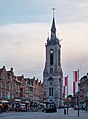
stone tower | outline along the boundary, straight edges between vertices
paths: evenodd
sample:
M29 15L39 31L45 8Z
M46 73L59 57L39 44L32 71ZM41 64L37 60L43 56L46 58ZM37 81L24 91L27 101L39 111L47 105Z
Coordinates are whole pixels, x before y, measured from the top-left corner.
M44 89L44 90L46 94L46 101L51 101L51 100L55 102L56 106L58 107L62 106L63 98L63 74L61 66L61 58L60 60L61 55L60 50L61 52L61 46L59 40L56 35L56 28L55 23L54 12L54 8L53 10L53 17L51 29L51 34L50 39L48 36L47 41L47 42L45 46L46 48L46 56L45 67L43 73Z

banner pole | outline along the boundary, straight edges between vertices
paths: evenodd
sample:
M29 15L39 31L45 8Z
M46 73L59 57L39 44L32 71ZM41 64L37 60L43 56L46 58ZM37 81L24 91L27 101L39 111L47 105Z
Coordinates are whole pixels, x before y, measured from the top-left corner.
M79 116L79 68L78 71L78 97L77 95L78 101L78 118Z

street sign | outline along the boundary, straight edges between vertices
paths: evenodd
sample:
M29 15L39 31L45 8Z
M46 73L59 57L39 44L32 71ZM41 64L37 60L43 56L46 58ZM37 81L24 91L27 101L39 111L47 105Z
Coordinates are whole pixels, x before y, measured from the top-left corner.
M80 89L80 97L83 97L84 95L84 90L82 89Z

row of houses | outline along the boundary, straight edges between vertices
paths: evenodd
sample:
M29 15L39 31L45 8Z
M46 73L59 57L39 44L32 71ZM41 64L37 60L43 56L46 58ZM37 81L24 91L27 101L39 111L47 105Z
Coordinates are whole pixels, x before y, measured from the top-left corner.
M1 69L0 67L0 100L6 100L13 101L17 99L20 99L24 101L29 101L33 102L31 101L42 102L44 99L44 87L43 82L37 80L39 79L35 79L35 77L31 78L33 79L27 78L25 78L24 75L18 76L15 75L13 71L13 68L11 68L8 72L5 67L4 65Z

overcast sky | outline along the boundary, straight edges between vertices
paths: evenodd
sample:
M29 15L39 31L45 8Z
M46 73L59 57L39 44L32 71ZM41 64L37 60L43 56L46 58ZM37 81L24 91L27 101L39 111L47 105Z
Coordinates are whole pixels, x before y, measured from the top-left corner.
M55 13L55 19L57 32L57 36L59 39L63 39L61 42L61 60L63 72L64 76L68 75L69 79L69 93L73 92L72 91L73 70L75 70L79 69L80 77L81 77L87 73L88 69L88 0L0 0L0 65L1 69L5 64L6 68L6 69L10 69L12 66L14 69L15 75L24 75L24 77L30 77L28 78L34 77L34 76L40 80L44 80L43 79L42 75L45 63L45 44L49 33L50 36L50 31L52 20L52 7L56 8Z

